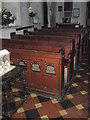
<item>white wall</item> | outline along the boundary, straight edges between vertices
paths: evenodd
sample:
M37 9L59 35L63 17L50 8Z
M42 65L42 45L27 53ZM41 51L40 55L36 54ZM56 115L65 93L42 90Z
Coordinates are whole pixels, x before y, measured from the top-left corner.
M55 14L56 19L56 23L61 23L63 21L61 21L64 16L64 2L57 2L56 5L56 16ZM62 12L59 11L58 13L58 6L62 6L63 8L62 7Z
M15 23L14 21L15 26L20 25L21 25L20 12L20 4L16 2L12 3L14 2L3 2L3 3L2 7L8 9L8 11L10 11L13 15L14 16L16 17Z
M51 27L50 17L51 15L51 11L50 6L51 8L51 4L52 3L48 2L47 7L48 11L47 9L48 13L48 27Z
M16 18L16 19L14 23L15 26L25 26L30 25L30 19L28 11L29 3L27 2L4 2L3 7L6 8L12 12L12 13ZM34 24L37 28L41 28L39 27L43 26L44 17L43 16L43 3L41 2L30 2L30 5L37 14L36 13L36 17L34 17ZM74 2L73 4L73 8L80 8L80 17L78 19L78 23L80 23L80 24L85 26L86 24L86 3L84 2ZM61 23L59 22L61 22L61 18L64 17L64 2L58 2L56 3L55 4L55 22ZM48 27L52 26L51 25L51 22L50 19L51 21L50 17L52 13L52 11L50 11L51 4L49 1L48 4ZM63 10L62 12L58 12L58 6L63 6Z
M7 8L13 15L14 17L15 15L16 19L14 23L14 26L25 26L30 25L29 17L28 8L28 2L4 2L3 4L3 8Z
M4 28L0 29L0 39L5 38L9 38L10 40L10 33L12 32L16 32L16 28L14 27L10 27L12 28ZM1 45L0 44L0 46L1 46Z
M73 7L74 8L80 8L80 15L78 19L78 23L80 23L80 25L86 26L86 15L87 3L85 2L74 2Z
M40 27L43 26L43 20L44 22L43 18L44 20L43 13L43 3L41 2L30 2L30 7L32 7L32 8L36 14L36 17L34 17L34 26L38 28L42 28Z
M16 19L14 23L14 25L15 27L4 28L0 29L0 38L10 38L10 34L11 32L15 32L18 34L18 33L22 34L22 31L16 32L16 29L17 26L26 26L30 25L30 19L28 10L29 6L32 6L34 11L37 12L35 19L37 21L33 21L35 22L34 24L37 28L41 28L42 25L43 27L43 3L37 2L31 2L33 3L29 2L31 3L25 2L4 2L2 3L3 7L3 8L7 8L13 15L14 17L15 15ZM31 28L30 30L32 30ZM1 42L0 44L1 46Z
M21 26L26 26L30 25L29 13L28 9L29 7L29 3L27 2L20 2L20 12L21 22Z
M73 24L74 22L77 23L75 22L79 23L81 23L79 24L85 26L86 24L86 7L87 3L85 2L73 2L73 8L80 8L80 16L77 18L72 18L71 21ZM37 23L39 24L37 25L36 23L36 26L41 26L43 25L43 5L42 4L44 3L36 2L37 3L33 2L29 4L33 7L33 8L36 12L37 10L38 18L39 18ZM56 2L55 5L57 7L54 8L55 12L55 21L59 23L63 22L61 20L62 17L64 17L64 1L63 3L64 0L61 1L63 2ZM51 25L50 17L52 13L51 8L50 10L51 4L51 2L48 2L47 7L48 5L48 27L52 26ZM63 8L62 12L58 12L58 6L63 6Z
M85 2L73 2L73 8L79 8L80 10L80 16L77 18L79 19L75 18L72 18L72 23L77 19L78 21L78 23L81 23L79 24L85 26L86 24L86 7L87 3ZM62 2L58 2L56 5L56 22L61 23L61 21L62 23L61 18L64 17L64 3ZM58 12L58 6L63 6L63 11L62 12Z

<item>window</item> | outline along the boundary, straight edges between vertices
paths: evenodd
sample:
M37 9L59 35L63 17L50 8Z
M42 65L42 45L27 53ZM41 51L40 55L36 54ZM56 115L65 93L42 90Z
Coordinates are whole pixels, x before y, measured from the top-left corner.
M73 4L73 2L64 2L64 17L72 17Z
M64 2L64 11L72 11L73 7L73 2Z

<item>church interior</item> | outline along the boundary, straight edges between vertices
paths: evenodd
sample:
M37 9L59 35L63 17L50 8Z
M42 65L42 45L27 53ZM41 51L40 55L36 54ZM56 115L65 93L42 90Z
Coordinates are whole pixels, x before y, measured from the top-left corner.
M51 1L46 0L45 2L40 1L36 2L34 1L30 2L20 1L9 2L0 0L0 5L0 119L9 119L42 120L47 119L45 120L53 119L57 120L76 119L80 120L81 119L89 120L90 118L89 84L90 70L89 56L90 26L90 1L77 1L73 0L67 1L64 0L60 1Z

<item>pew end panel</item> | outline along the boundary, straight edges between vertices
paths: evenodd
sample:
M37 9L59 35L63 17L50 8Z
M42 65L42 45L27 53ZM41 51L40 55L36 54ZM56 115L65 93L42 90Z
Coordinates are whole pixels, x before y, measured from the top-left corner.
M43 52L39 52L27 50L17 49L14 50L10 48L8 49L11 53L11 57L14 63L17 64L21 61L19 60L23 60L27 66L26 77L26 79L27 83L26 83L28 88L34 90L48 93L49 94L55 95L56 96L61 97L61 93L63 87L64 89L64 77L62 77L62 75L64 76L64 74L62 68L62 64L63 66L62 61L63 63L62 59L62 55L60 51L60 53L53 53Z
M63 45L65 49L65 59L69 59L69 54L70 50L73 50L73 41L71 42L62 42L52 41L54 42L50 41L52 42L46 41L40 41L39 45L36 40L36 42L34 41L25 40L27 41L23 40L16 39L13 39L9 40L9 42L7 41L3 43L9 43L11 44L8 44L8 47L7 44L4 45L4 47L8 48L6 47L12 48L12 47L14 43L15 42L16 42L14 47L16 47L13 49L22 49L27 50L25 49L35 51L37 51L35 50L48 52L53 52L57 53L61 51L60 47L61 48ZM68 79L64 81L68 81L66 83L70 81L70 76L69 78L70 74L70 71L69 73L70 69L70 63L69 61L67 66L65 66L65 76L68 76L64 78ZM21 61L23 59L21 56Z

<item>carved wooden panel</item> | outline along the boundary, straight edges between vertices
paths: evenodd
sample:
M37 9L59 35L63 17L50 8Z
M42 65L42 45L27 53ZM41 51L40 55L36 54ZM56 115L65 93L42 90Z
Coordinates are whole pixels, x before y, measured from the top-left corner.
M51 74L56 75L55 67L52 65L47 65L46 68L46 72L47 74Z
M36 62L32 62L31 65L31 70L36 72L40 72L40 63Z

